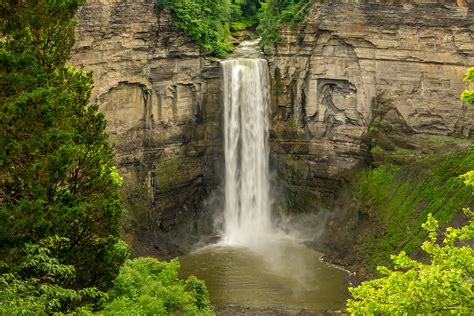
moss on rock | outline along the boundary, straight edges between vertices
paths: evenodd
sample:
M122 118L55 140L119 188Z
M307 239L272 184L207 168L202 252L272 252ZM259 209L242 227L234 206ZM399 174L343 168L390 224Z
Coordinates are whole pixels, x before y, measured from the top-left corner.
M458 176L474 168L474 147L440 156L430 156L414 163L402 166L387 165L371 169L359 176L355 184L354 194L361 202L361 218L367 218L372 225L365 225L369 228L362 231L356 242L355 251L363 260L366 265L372 268L380 264L387 264L391 254L397 253L401 250L411 253L418 247L426 236L426 232L419 229L426 220L429 213L433 213L442 226L447 224L461 212L462 208L471 206L474 201L471 188L464 185L463 180Z

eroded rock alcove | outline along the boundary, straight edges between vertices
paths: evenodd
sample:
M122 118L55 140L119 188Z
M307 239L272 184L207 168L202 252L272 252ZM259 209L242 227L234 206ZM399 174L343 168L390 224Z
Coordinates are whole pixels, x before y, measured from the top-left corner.
M332 1L315 4L302 24L295 30L284 30L282 43L264 50L269 61L272 86L271 159L279 205L290 212L313 212L355 207L343 191L352 173L371 163L390 161L392 152L400 148L421 149L434 152L440 148L427 141L432 136L443 137L443 146L454 147L472 143L474 132L474 111L461 102L458 96L466 86L462 80L465 70L474 64L474 15L472 5L465 1ZM161 10L151 1L96 0L87 2L78 15L77 40L71 61L93 71L95 84L93 100L99 102L109 122L109 131L117 152L116 163L125 179L124 192L129 212L124 226L124 235L136 254L176 255L187 251L200 235L212 234L212 219L203 202L218 188L222 178L222 143L220 85L218 60L199 51L190 39L174 25L169 12ZM371 131L374 120L381 120L392 129L390 135ZM379 156L370 150L377 145L384 154Z

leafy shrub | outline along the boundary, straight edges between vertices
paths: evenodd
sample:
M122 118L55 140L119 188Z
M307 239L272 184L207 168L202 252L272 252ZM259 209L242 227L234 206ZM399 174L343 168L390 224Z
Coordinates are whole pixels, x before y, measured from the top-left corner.
M84 288L77 290L66 286L74 279L76 275L74 266L61 264L58 259L52 256L62 242L67 242L68 240L54 236L41 241L40 244L26 244L23 250L23 260L19 263L18 268L15 272L0 275L0 315L29 315L50 314L61 311L66 312L71 311L76 305L83 305L92 302L105 295L95 288Z
M259 14L259 25L256 29L262 38L261 45L264 46L271 43L278 43L281 39L278 33L281 27L285 25L289 25L294 26L304 18L305 14L314 0L266 0L261 3L261 8Z
M466 90L462 92L461 99L471 105L474 105L474 90ZM474 67L471 67L467 72L465 77L464 80L465 81L469 83L474 83Z
M412 259L403 251L397 256L391 256L394 263L395 270L391 270L385 267L378 267L381 278L365 282L361 285L349 290L354 297L347 302L348 311L357 315L371 315L382 313L387 315L413 313L443 313L470 314L474 309L474 296L472 276L474 272L474 251L469 245L462 245L462 242L474 239L474 217L472 212L466 209L464 210L470 219L468 225L460 228L447 227L442 246L437 243L439 224L437 220L430 214L427 221L421 226L429 233L429 239L423 243L421 248L430 256L429 263L426 264Z
M114 282L114 286L109 293L109 298L103 303L103 309L99 313L106 315L166 315L176 313L181 313L189 315L209 315L213 314L208 295L207 289L204 283L193 276L190 277L186 280L181 280L178 276L179 263L176 259L169 262L161 262L153 258L142 258L127 261L125 265L121 268L120 273Z
M233 46L227 41L230 34L229 28L230 16L230 3L226 0L158 0L159 5L169 8L176 22L178 27L185 31L187 35L193 39L201 49L210 51L215 55L219 57L224 57L233 50Z

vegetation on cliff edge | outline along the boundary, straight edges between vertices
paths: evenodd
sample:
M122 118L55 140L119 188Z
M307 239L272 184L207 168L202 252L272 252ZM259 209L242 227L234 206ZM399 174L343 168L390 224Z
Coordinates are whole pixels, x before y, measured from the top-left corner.
M259 23L257 29L258 34L262 37L261 46L280 42L281 38L279 32L282 27L288 25L293 27L302 20L314 1L312 0L268 0L262 3L259 13Z
M280 41L279 30L285 25L294 25L303 19L313 0L157 0L158 5L169 8L176 23L188 36L194 40L200 49L211 52L218 57L224 57L234 49L230 43L231 31L241 31L247 29L255 29L262 38L261 44L262 46Z
M233 46L228 41L230 34L229 28L230 18L230 4L228 0L158 0L158 4L169 8L173 17L176 22L178 27L185 31L188 36L193 39L200 48L207 51L211 51L215 55L219 57L224 57L233 50Z

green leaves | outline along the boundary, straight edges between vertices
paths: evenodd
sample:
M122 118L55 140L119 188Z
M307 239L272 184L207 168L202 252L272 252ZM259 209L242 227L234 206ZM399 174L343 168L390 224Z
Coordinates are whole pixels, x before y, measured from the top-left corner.
M228 41L231 34L229 29L235 32L241 31L247 28L256 28L257 32L262 38L261 45L280 42L281 38L278 33L281 27L285 25L293 26L303 19L313 0L157 0L159 4L170 8L177 25L191 37L201 49L211 51L216 57L225 57L235 49Z
M113 147L107 143L106 122L97 105L89 105L92 82L91 74L65 65L74 41L75 14L82 0L45 0L25 1L7 0L1 2L0 39L0 245L0 272L15 276L13 283L33 287L32 296L52 298L54 293L59 297L72 298L56 301L50 311L69 310L84 302L77 295L92 301L98 297L89 295L94 287L106 291L128 255L127 248L118 240L122 209L118 191L122 180L112 165ZM33 254L23 250L40 245L53 236L60 236L59 247L43 246Z
M382 266L377 269L382 274L381 278L365 282L361 285L350 289L353 298L347 301L347 310L354 315L375 314L440 313L464 313L469 314L474 308L473 274L474 270L474 251L469 245L457 245L458 242L474 238L474 217L471 211L465 210L470 222L461 228L447 228L442 246L437 243L439 224L430 213L423 227L430 234L430 238L424 242L422 248L429 256L429 263L424 263L411 259L403 250L398 256L392 256L395 271Z
M168 263L159 261L153 258L138 258L136 259L127 261L125 265L121 268L120 273L114 282L114 286L109 293L109 298L103 301L103 305L104 309L98 313L105 315L128 315L132 314L143 315L164 315L175 314L198 315L212 315L213 313L210 304L207 290L203 282L192 276L185 281L178 278L178 271L180 266L178 260L173 260Z
M461 99L471 105L474 105L474 90L466 90L462 92ZM464 81L465 81L469 83L474 83L474 67L470 67L472 68L469 68L464 79Z
M185 31L188 36L192 38L201 49L210 51L215 55L219 57L224 57L233 50L233 46L227 42L230 35L229 27L230 17L230 3L226 0L158 0L159 4L170 8L178 27Z
M304 18L305 14L314 0L266 0L261 2L261 6L259 14L259 25L256 29L262 38L261 42L261 46L273 43L277 43L281 41L279 33L280 28L285 25L294 26Z
M58 250L68 240L57 236L53 236L43 240L38 244L26 244L22 250L24 252L24 256L17 269L14 273L9 273L0 275L0 314L4 315L29 314L33 315L44 314L51 314L59 310L67 311L82 303L98 300L105 295L95 288L83 288L78 290L70 288L66 284L75 278L75 268L71 265L65 265L60 263L58 259L54 256Z
M465 174L459 177L464 180L464 182L465 184L469 186L474 186L474 170L471 170Z

